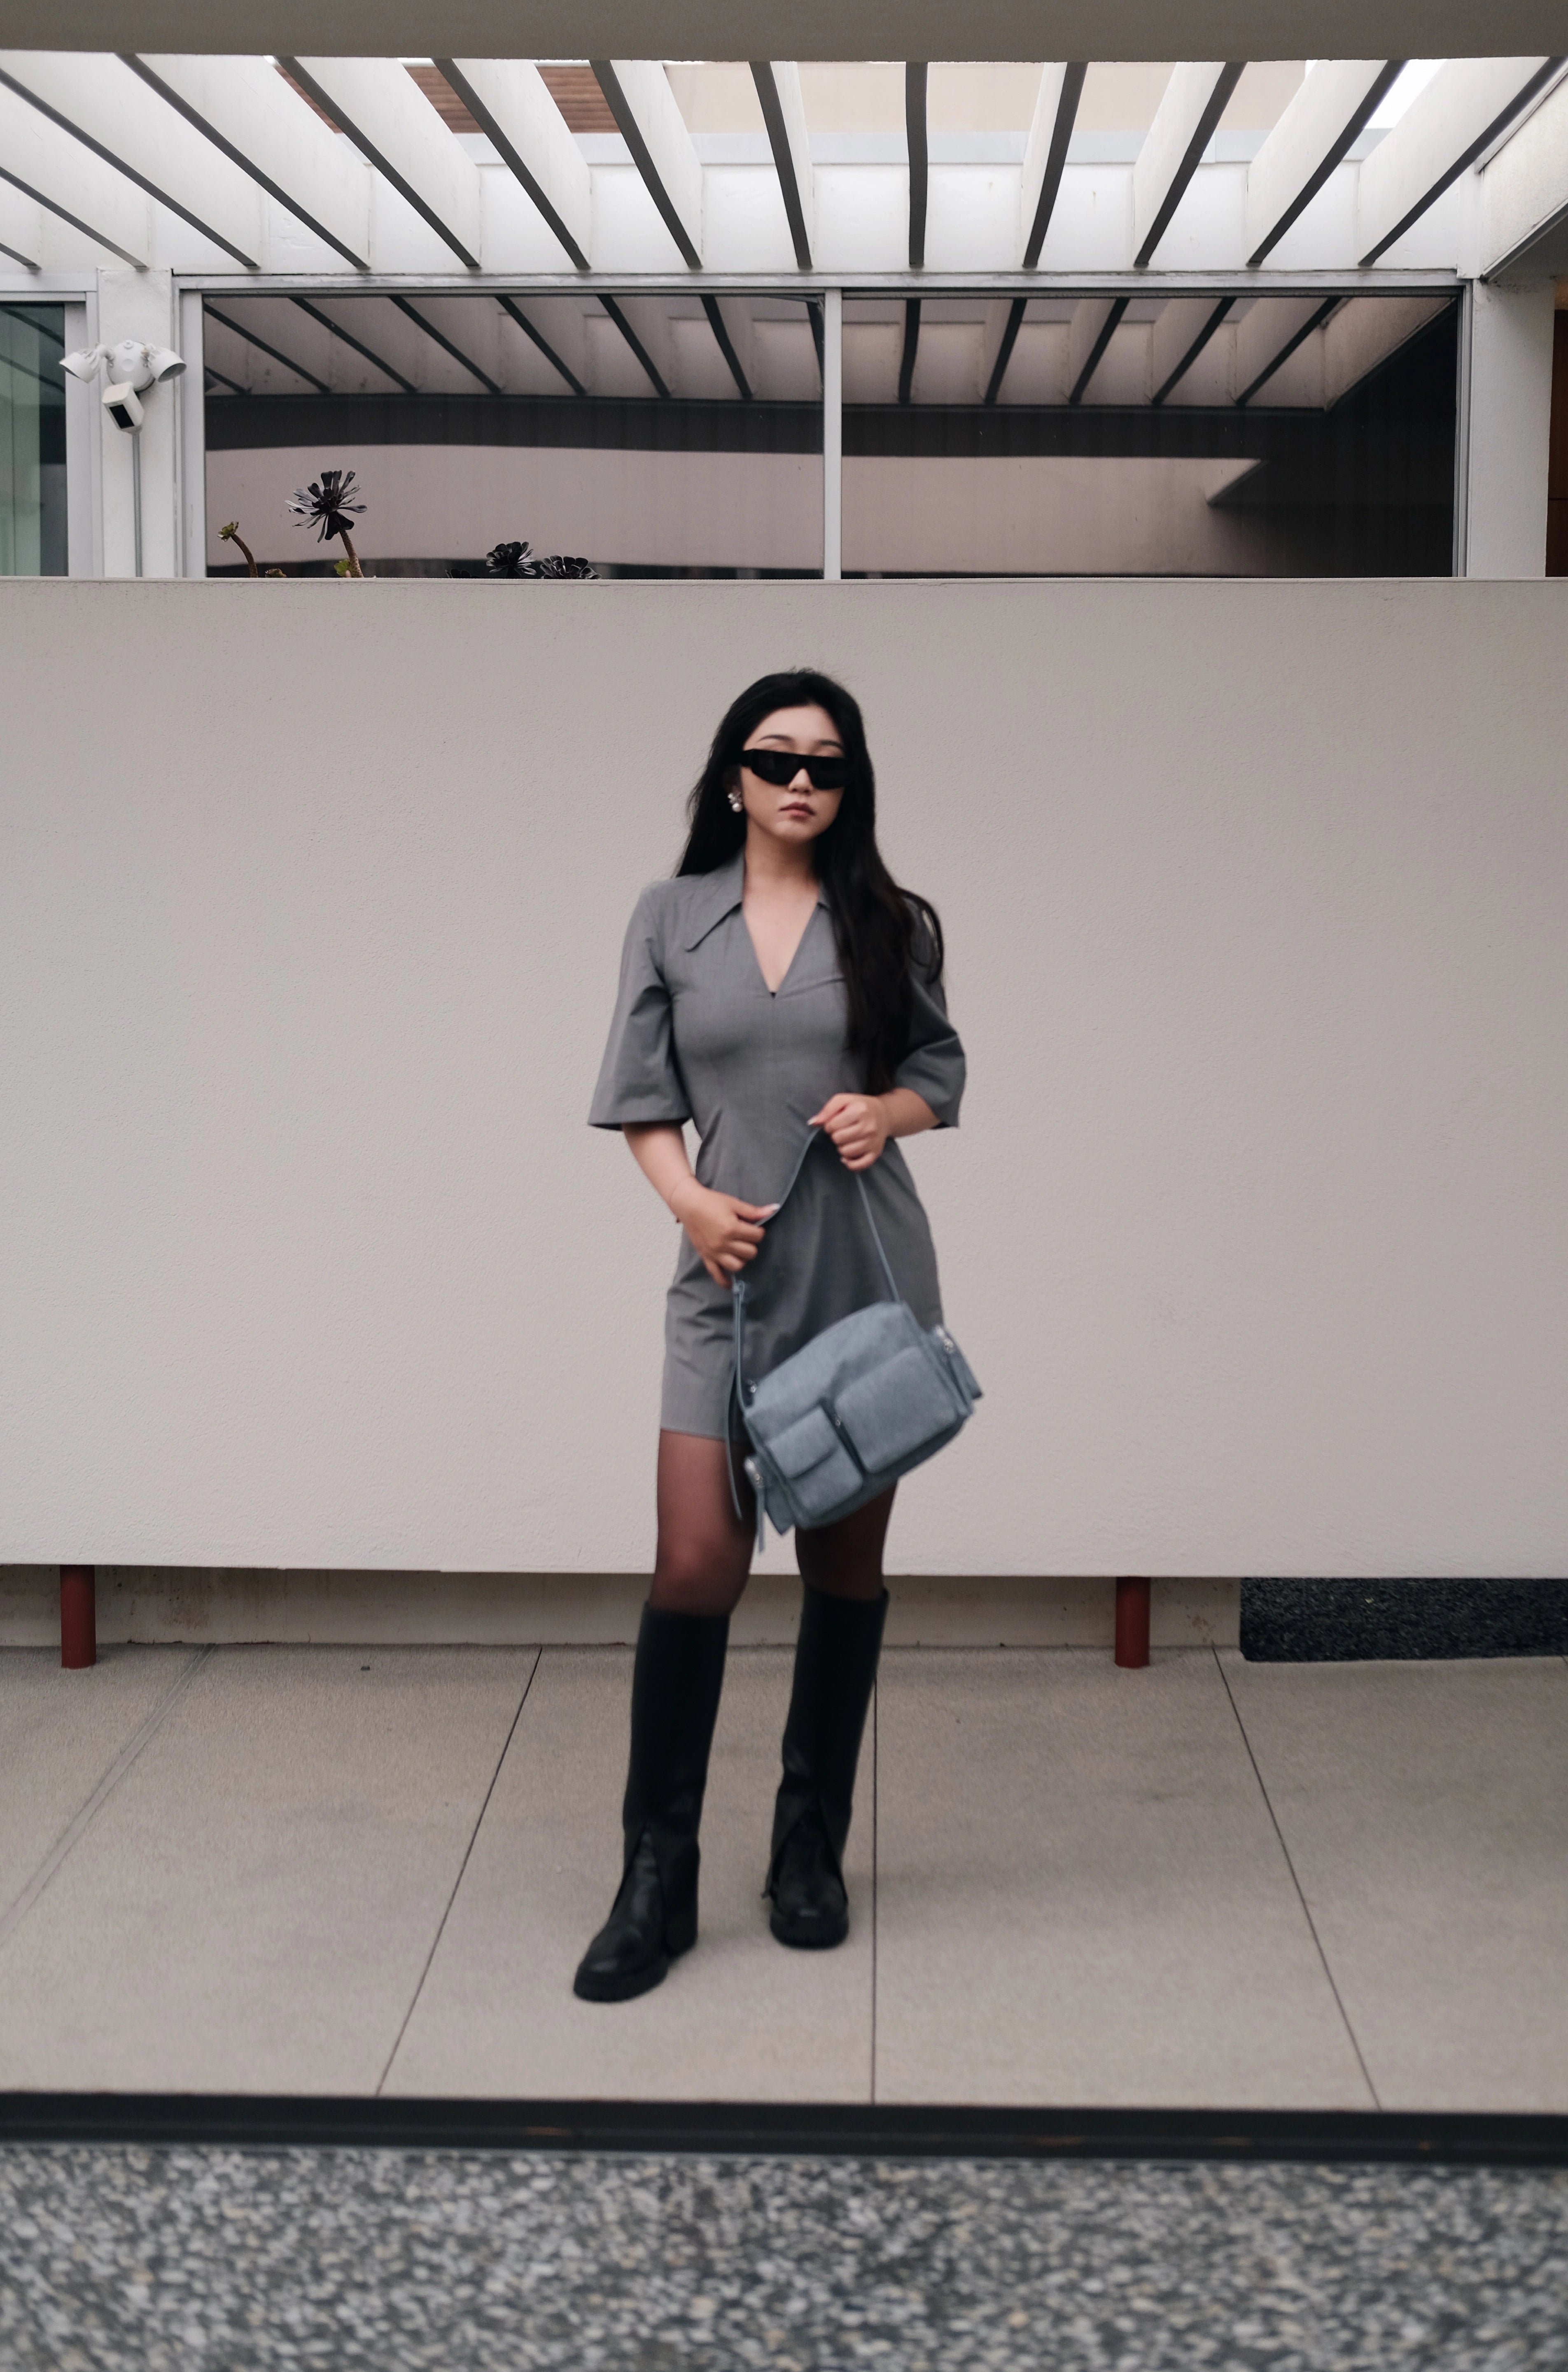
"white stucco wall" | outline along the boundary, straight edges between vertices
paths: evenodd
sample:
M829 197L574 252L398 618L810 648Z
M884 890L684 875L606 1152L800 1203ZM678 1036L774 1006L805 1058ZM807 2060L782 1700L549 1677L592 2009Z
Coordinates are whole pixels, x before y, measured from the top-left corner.
M935 1225L950 1320L989 1392L967 1436L900 1494L891 1563L932 1574L1532 1574L1568 1570L1567 815L1559 748L1568 590L1551 583L811 585L114 584L0 584L0 1561L615 1572L647 1564L663 1289L675 1230L616 1142L584 1126L625 918L638 886L674 858L680 798L722 705L755 672L803 659L837 669L866 703L895 869L941 903L973 1080L961 1130L912 1152Z

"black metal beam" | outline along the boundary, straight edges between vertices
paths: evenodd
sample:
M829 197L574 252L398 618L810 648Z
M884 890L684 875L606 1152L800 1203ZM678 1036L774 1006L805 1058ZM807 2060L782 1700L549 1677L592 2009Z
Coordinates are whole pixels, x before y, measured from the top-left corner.
M1000 391L1025 315L1028 299L1019 296L1012 300L997 355L982 400L988 406L998 401Z
M1078 406L1130 302L1128 296L1119 296L1109 301L1106 318L1097 337L1091 351L1067 399L1069 406Z
M588 270L590 262L544 190L467 78L463 76L455 60L439 58L431 61L494 145L502 160L511 171L577 269Z
M660 399L670 400L671 392L637 334L618 303L610 296L601 295L598 300L606 313L616 325L644 370Z
M741 400L748 402L753 401L753 390L749 383L721 312L718 298L706 294L702 300L705 313Z
M416 397L420 391L371 348L308 299L296 295L290 299L304 312L389 378L406 394Z
M297 57L280 55L274 60L292 82L352 141L370 164L397 190L469 270L481 270L481 259L469 251L453 231L355 122L308 73Z
M424 317L406 297L392 294L388 299L431 340L482 385L490 394L500 395L503 391L499 385L493 379L443 332Z
M701 269L703 260L648 146L641 122L620 81L612 62L600 60L588 63L643 181L684 262L692 269Z
M898 402L905 406L912 401L912 381L918 349L921 321L922 300L918 297L905 299L903 338L898 390Z
M208 299L204 308L205 312L243 341L254 346L324 395L330 395L331 391L329 385L283 352L268 343L256 332L220 309Z
M230 141L149 65L145 59L134 53L120 52L119 60L244 173L357 271L369 270L368 257L357 254L278 183L272 180L248 155Z
M1228 315L1237 300L1233 296L1225 296L1218 300L1173 368L1151 397L1152 405L1159 406L1195 362Z
M1402 72L1407 60L1388 60L1365 96L1311 174L1265 238L1247 260L1249 269L1257 269L1330 177Z
M1363 268L1372 266L1470 166L1476 163L1536 95L1551 83L1567 61L1561 57L1549 57L1500 112L1433 183L1393 227L1358 261Z
M928 64L912 62L905 64L905 106L909 179L909 263L911 270L923 269L929 178L929 150L927 122Z
M1245 69L1245 62L1228 62L1224 65L1154 220L1133 260L1137 269L1147 266L1172 218Z
M1243 407L1277 372L1314 331L1325 322L1342 300L1337 295L1325 300L1282 346L1275 355L1235 399L1237 408Z
M497 301L503 309L531 342L579 398L587 396L587 389L537 328L523 313L514 298L506 295L499 295Z
M1033 269L1037 265L1059 191L1072 134L1086 75L1086 63L1071 63L1066 64L1042 182L1021 259L1026 269Z
M49 121L179 217L248 270L258 269L260 259L245 252L163 187L147 178L126 159L102 143L1 68L0 84L36 110ZM41 201L67 220L75 220L49 199ZM5 177L19 187L28 187L9 172ZM128 258L141 268L145 266L139 259ZM122 255L125 251L113 246L112 251Z
M121 247L108 235L70 212L65 206L0 163L0 181L17 189L38 204L139 271L147 268L145 260ZM38 262L6 248L4 252L10 254L28 270L38 270Z
M772 154L798 268L806 272L813 269L809 239L805 220L803 199L772 62L752 62L750 68Z

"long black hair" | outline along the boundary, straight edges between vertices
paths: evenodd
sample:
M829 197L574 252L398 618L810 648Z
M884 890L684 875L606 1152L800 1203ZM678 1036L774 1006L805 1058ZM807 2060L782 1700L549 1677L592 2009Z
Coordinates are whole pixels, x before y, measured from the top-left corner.
M908 1050L912 1011L912 965L933 986L941 981L945 947L938 915L925 900L900 889L889 872L877 845L875 779L859 704L840 683L813 669L796 669L767 675L749 685L729 707L714 736L707 762L688 799L689 835L676 875L703 875L729 862L744 847L748 819L728 804L743 750L754 730L773 712L815 704L832 718L850 772L834 823L812 843L818 877L827 893L848 1001L848 1048L861 1062L868 1093L889 1089Z

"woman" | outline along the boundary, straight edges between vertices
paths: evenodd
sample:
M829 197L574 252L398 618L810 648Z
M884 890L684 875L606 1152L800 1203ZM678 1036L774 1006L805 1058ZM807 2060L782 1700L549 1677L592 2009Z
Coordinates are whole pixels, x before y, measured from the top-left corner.
M875 843L875 779L857 703L830 678L804 669L762 678L738 699L721 723L689 806L690 835L676 876L644 891L625 938L618 1003L590 1117L593 1125L621 1130L640 1167L685 1231L668 1308L657 1477L657 1554L635 1655L621 1883L609 1919L579 1965L574 1990L587 2000L625 2000L656 1985L697 1936L698 1828L732 1612L749 1573L755 1506L740 1464L747 1443L733 1400L731 1279L760 1257L746 1338L748 1369L763 1375L828 1325L886 1292L848 1171L863 1173L900 1292L926 1328L941 1322L935 1259L924 1215L895 1139L957 1121L965 1059L942 1000L943 938L934 909L893 883ZM887 1599L880 1564L893 1490L835 1524L795 1535L805 1592L767 1880L772 1934L796 1948L836 1946L849 1931L842 1866L862 1732L877 1668ZM681 1129L691 1119L701 1141L693 1174Z

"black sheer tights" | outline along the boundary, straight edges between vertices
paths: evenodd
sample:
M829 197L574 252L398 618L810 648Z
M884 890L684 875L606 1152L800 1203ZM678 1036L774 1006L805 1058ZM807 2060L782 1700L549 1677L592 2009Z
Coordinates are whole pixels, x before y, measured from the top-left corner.
M665 1430L660 1432L657 1468L657 1547L650 1605L663 1611L720 1616L731 1612L744 1592L751 1563L755 1520L752 1492L736 1459L742 1517L738 1519L731 1497L726 1446L721 1440ZM882 1552L894 1494L892 1489L832 1526L795 1532L797 1566L807 1584L828 1596L874 1600L882 1593Z

